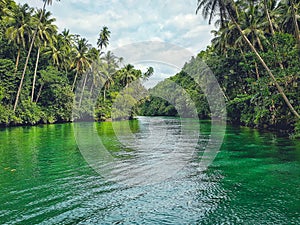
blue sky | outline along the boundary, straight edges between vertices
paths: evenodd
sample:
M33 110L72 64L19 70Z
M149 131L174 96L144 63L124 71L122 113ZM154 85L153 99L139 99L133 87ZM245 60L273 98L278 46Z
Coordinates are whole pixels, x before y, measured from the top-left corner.
M195 55L201 50L204 50L210 42L212 35L210 31L215 28L211 25L207 25L207 21L204 21L201 15L195 15L197 0L101 0L97 1L93 0L62 0L59 2L53 0L53 5L47 7L57 19L56 23L60 31L67 27L73 33L87 38L95 46L99 31L103 26L107 26L111 32L111 36L109 49L112 50L128 44L144 41L160 41L183 47ZM27 3L33 7L42 7L42 0L15 0L20 3Z

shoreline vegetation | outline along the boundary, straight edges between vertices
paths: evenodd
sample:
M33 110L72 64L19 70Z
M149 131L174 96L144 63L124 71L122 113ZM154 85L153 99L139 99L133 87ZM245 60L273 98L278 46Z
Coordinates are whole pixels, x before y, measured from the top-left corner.
M77 34L71 34L67 28L60 33L55 24L55 19L46 8L46 4L53 4L50 0L45 1L45 9L33 9L28 4L18 5L12 0L0 0L0 127L11 126L30 125L72 122L92 113L94 121L110 121L112 106L119 93L126 87L130 93L129 83L139 79L148 79L155 71L151 66L144 72L129 64L124 65L122 57L117 57L111 51L103 52L109 43L110 31L106 26L100 27L97 46L93 46L83 37ZM186 63L180 72L167 80L175 82L184 88L195 104L200 119L210 119L209 105L202 90L188 74L197 73L203 61L207 64L219 82L225 97L229 123L262 129L283 130L295 138L300 138L300 121L297 115L300 110L300 68L299 59L300 53L299 16L300 2L293 0L283 0L279 1L269 0L250 1L216 0L198 0L197 12L210 22L215 21L217 29L212 31L214 35L210 46ZM139 102L133 98L129 99L131 105L136 105L133 109L132 115L159 116L176 116L177 112L174 107L164 100L152 96ZM75 116L74 111L75 87L82 89ZM94 105L89 101L81 101L92 97L98 99ZM154 88L158 90L164 88L164 80ZM185 101L179 94L174 101ZM99 86L104 87L97 92ZM80 81L85 84L80 87ZM119 118L125 117L120 113Z

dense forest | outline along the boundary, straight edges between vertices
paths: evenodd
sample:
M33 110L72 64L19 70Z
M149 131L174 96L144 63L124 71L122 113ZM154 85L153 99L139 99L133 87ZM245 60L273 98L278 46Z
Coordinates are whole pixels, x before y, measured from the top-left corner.
M300 128L299 118L300 106L300 59L300 45L299 26L300 16L299 12L300 4L298 0L286 0L278 1L274 0L240 1L198 0L197 12L202 14L210 23L214 21L217 29L212 31L215 37L205 51L201 51L197 56L186 63L182 71L169 79L176 82L187 90L196 105L198 113L200 118L210 118L210 113L207 101L203 93L192 78L186 75L195 73L203 60L214 73L225 95L229 122L255 127L283 130L293 133L294 137L299 136ZM165 100L152 96L140 109L143 115L177 115L176 110ZM163 82L154 88L158 89L164 86Z
M75 98L76 88L83 79L91 84L89 93L93 94L93 89L101 84L103 88L99 94L94 116L96 120L104 120L110 117L110 108L114 98L118 95L119 91L129 83L137 79L150 76L153 71L152 67L143 74L140 70L136 70L132 65L123 65L122 57L117 57L110 51L104 53L103 49L109 45L110 30L105 26L100 30L96 47L92 46L87 39L77 34L72 34L66 29L59 33L55 22L55 18L46 10L47 4L53 4L50 0L44 1L44 9L34 9L27 4L21 5L11 0L0 0L0 122L1 126L16 125L32 125L42 123L68 122L74 119L80 119L82 112L72 116L73 107L79 105L73 104ZM91 69L98 72L90 73Z
M111 51L103 52L109 43L111 33L106 26L99 26L98 46L92 46L87 39L66 29L60 32L55 24L55 19L47 9L47 4L53 4L50 0L44 1L43 9L35 9L26 4L17 4L12 0L0 0L0 124L4 126L46 123L67 122L81 118L93 111L92 117L97 121L106 120L111 117L111 107L119 93L133 81L140 79L146 79L153 74L153 68L149 67L147 71L143 73L130 64L124 65L122 57L117 57ZM249 126L285 130L297 137L300 132L299 114L300 110L300 69L299 58L300 54L299 15L300 2L296 0L266 0L248 1L218 0L198 0L196 12L201 14L210 23L214 22L216 29L211 32L215 35L210 46L186 63L182 71L169 79L183 87L196 105L198 116L202 118L210 118L210 111L205 95L201 89L188 74L195 73L204 60L216 77L223 91L227 106L228 120L233 123ZM177 111L170 103L153 95L134 108L140 115L160 115L177 116ZM186 101L179 94L174 101ZM97 102L88 102L93 97L97 97ZM162 83L153 89L162 89ZM101 86L100 93L95 91ZM133 104L139 103L133 99Z

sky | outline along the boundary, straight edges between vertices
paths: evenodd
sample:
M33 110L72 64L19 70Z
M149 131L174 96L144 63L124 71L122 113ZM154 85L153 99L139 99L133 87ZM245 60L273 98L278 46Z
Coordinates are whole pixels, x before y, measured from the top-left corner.
M112 50L120 48L125 45L141 42L145 42L154 41L167 43L178 46L185 49L195 55L206 48L210 43L212 36L210 31L214 29L213 25L208 25L201 15L196 15L195 12L197 4L197 0L97 0L61 0L60 2L53 0L53 4L47 7L56 19L56 24L61 32L65 28L70 29L71 33L78 34L88 39L90 43L96 46L98 35L103 26L107 26L111 33L110 44L107 50ZM15 0L19 3L27 3L31 6L41 8L43 3L43 0ZM140 67L145 69L145 65ZM174 69L169 71L174 73Z

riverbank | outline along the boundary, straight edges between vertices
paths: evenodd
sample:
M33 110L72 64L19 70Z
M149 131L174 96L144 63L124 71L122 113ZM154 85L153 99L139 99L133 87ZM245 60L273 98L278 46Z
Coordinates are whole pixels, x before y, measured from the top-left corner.
M273 127L253 127L242 124L235 123L231 121L227 121L227 125L233 126L235 127L248 128L262 132L268 132L272 133L277 134L284 137L288 137L291 139L300 139L300 126L293 129L292 128L288 129L277 129ZM111 118L110 118L103 120L99 121L93 120L89 120L61 121L57 121L52 123L46 122L41 122L34 124L26 123L28 124L20 124L6 125L0 124L0 128L5 129L5 128L16 127L22 127L26 126L29 127L45 125L51 125L68 124L84 122L95 122L99 123L104 122L113 122ZM167 116L152 116L153 118L157 117L158 118L165 117ZM168 118L178 118L180 117L169 116L166 117ZM132 120L137 120L137 118L136 117L129 119ZM207 121L211 121L208 119L204 120ZM125 121L123 120L117 120L120 121ZM202 121L201 118L200 121Z

